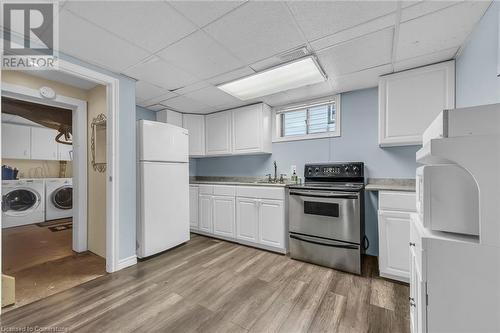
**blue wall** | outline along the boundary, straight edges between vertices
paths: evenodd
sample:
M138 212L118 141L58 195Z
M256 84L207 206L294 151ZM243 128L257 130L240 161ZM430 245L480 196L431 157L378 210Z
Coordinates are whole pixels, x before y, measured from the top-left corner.
M139 106L136 106L136 120L140 120L144 119L145 120L149 120L156 121L156 112L149 110Z
M196 174L203 176L262 176L272 172L272 164L275 159L279 168L279 172L289 174L290 166L296 164L299 175L303 176L303 167L305 163L312 162L345 161L363 161L366 165L367 177L380 178L414 178L416 169L415 154L420 147L416 146L404 147L382 148L378 147L378 92L376 87L342 94L341 137L335 138L273 143L273 155L218 157L197 159ZM378 255L378 243L377 212L378 200L376 192L367 192L365 199L365 232L370 242L370 246L366 253L373 255Z
M298 175L303 176L303 167L305 163L312 162L345 161L363 161L366 165L367 177L384 178L415 178L415 155L419 146L383 148L378 147L378 97L377 88L372 88L342 94L341 137L322 139L273 143L273 155L241 156L202 158L197 160L196 175L205 176L262 176L273 171L273 161L277 160L279 172L289 174L291 165L297 165Z
M500 3L494 1L473 31L466 44L456 61L456 107L462 107L496 103L500 103L500 80L497 76L498 48L498 38Z

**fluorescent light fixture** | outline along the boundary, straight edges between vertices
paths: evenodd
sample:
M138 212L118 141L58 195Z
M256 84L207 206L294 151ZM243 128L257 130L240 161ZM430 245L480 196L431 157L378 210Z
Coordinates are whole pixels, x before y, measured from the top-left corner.
M316 61L312 56L311 56L280 65L258 73L233 81L216 86L227 93L242 100L247 100L280 92L308 85L325 81L326 77Z

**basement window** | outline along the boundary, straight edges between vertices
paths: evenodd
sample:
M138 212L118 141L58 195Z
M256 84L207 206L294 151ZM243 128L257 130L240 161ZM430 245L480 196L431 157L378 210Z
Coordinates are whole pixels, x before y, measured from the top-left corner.
M274 110L275 130L273 142L311 139L340 136L340 95L336 95L329 99L309 102L304 104L288 106Z

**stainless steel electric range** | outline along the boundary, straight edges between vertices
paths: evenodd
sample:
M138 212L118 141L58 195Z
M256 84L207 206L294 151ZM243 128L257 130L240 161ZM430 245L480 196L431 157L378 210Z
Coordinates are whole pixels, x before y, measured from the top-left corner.
M360 162L350 162L348 163L306 164L304 174L305 182L301 185L292 185L288 186L289 198L289 240L290 254L292 258L357 274L361 274L361 255L364 237L364 164Z

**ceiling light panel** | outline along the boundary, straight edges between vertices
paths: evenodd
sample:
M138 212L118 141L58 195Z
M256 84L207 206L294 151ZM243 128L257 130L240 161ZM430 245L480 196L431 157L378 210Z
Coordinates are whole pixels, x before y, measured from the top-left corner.
M276 93L308 85L325 81L326 77L313 57L308 57L284 64L253 75L217 86L221 90L242 100L247 100Z

